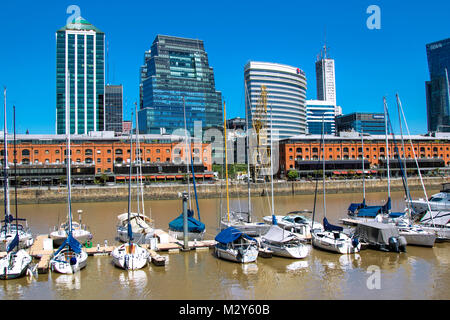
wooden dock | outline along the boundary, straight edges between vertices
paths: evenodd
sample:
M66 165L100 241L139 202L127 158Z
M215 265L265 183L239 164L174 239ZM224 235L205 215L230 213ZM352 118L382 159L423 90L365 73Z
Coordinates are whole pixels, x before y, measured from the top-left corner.
M148 250L150 254L149 260L156 266L164 266L166 263L166 258L158 254L158 252L179 253L183 248L184 242L171 237L168 233L160 229L155 230L155 235L159 242L156 246L155 250L151 249L149 244L142 245L142 247ZM47 274L50 267L50 262L56 249L49 250L45 250L44 245L45 240L50 238L49 235L39 235L36 238L32 246L28 250L29 254L34 258L39 260L37 268L39 274ZM109 256L116 247L114 246L102 246L98 245L91 248L82 248L89 256ZM212 240L205 240L203 241L189 241L189 250L208 250L216 245L216 241ZM0 258L6 257L6 252L0 252Z

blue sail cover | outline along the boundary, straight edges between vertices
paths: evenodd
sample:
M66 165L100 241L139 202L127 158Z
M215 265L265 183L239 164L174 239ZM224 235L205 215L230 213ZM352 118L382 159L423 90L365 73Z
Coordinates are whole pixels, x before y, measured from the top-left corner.
M380 212L382 209L382 207L380 206L367 206L369 207L362 208L358 211L357 216L358 217L367 217L372 218L376 217Z
M18 247L19 243L19 237L17 233L15 237L11 242L10 242L7 248L7 253L9 253L13 251L15 247Z
M61 245L57 251L54 255L55 256L56 256L67 246L73 250L74 252L78 254L81 253L82 247L80 243L70 234L69 235L62 245Z
M277 225L278 225L277 219L275 215L273 215L272 218L272 224L276 226Z
M342 227L333 225L328 222L327 218L324 218L323 221L325 231L333 232L334 231L342 232L343 230L343 228Z
M387 202L382 208L382 212L384 213L388 213L391 209L391 198L389 197Z
M355 212L355 211L360 209L364 207L364 204L362 203L351 203L351 204L348 209L348 211L352 213L353 215Z
M235 228L231 227L229 227L218 234L215 239L218 242L222 244L226 244L231 243L240 238L241 236L249 240L257 241L239 230Z
M197 220L192 216L194 216L194 212L192 210L188 210L188 232L197 233L201 233L206 230L205 229L205 224ZM183 214L181 214L181 215L170 223L169 224L170 229L171 229L178 232L183 232L184 230L184 221Z

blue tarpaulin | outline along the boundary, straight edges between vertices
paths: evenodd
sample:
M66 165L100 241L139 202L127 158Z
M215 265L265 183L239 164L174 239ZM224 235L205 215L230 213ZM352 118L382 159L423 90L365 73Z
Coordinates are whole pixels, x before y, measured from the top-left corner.
M348 211L354 214L356 210L360 209L364 207L362 203L353 203L349 206Z
M389 215L390 218L398 218L403 216L406 214L403 212L391 212Z
M222 244L227 244L233 242L241 237L241 236L247 239L256 241L256 240L243 233L239 230L235 228L231 227L229 227L218 234L215 239L218 242Z
M381 206L368 206L370 207L361 208L358 212L357 217L376 217L380 212L382 208Z
M205 229L205 224L197 220L193 217L194 213L192 210L188 210L188 232L201 233L206 230ZM170 229L179 232L183 232L184 230L184 221L183 214L181 214L181 215L170 223L169 224Z
M334 231L342 232L343 230L343 228L342 227L333 225L328 222L327 218L324 218L323 221L325 231L333 232Z

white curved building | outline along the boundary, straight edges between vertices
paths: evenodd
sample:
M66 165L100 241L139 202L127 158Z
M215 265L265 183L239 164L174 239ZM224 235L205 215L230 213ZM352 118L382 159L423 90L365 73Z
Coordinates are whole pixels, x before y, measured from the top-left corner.
M261 93L262 86L266 86L267 94L268 121L267 125L269 132L269 143L270 141L270 113L272 109L274 133L277 129L279 135L278 139L285 139L293 136L307 133L307 117L306 100L307 80L304 72L298 68L282 64L252 61L246 65L244 73L247 96L246 103L247 113L249 117L249 126L252 127L252 116L255 112Z

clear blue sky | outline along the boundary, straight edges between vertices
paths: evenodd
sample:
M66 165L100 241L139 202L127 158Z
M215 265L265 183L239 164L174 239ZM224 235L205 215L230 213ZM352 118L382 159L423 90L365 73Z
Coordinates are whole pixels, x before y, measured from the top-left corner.
M227 102L228 117L244 116L243 67L250 60L274 62L292 65L305 70L308 80L308 99L316 99L315 59L323 44L325 31L331 55L336 61L337 99L344 112L383 112L382 97L387 96L392 118L396 120L395 93L399 93L405 109L409 125L413 133L425 133L427 129L426 116L425 81L429 79L425 47L427 43L450 37L450 0L408 1L351 0L345 1L265 1L231 1L141 1L59 0L55 1L2 1L0 8L1 33L0 60L0 85L8 86L8 108L15 104L17 109L18 131L22 133L29 129L31 134L55 132L55 64L55 31L65 25L68 15L65 11L69 5L76 4L81 8L81 16L105 32L110 49L110 83L124 85L124 96L128 103L125 117L129 118L132 103L138 100L139 68L143 61L144 51L149 49L156 35L163 34L204 40L210 64L214 68L217 90L221 91ZM366 27L367 7L374 4L381 8L381 30L370 30ZM13 122L9 114L8 124Z

